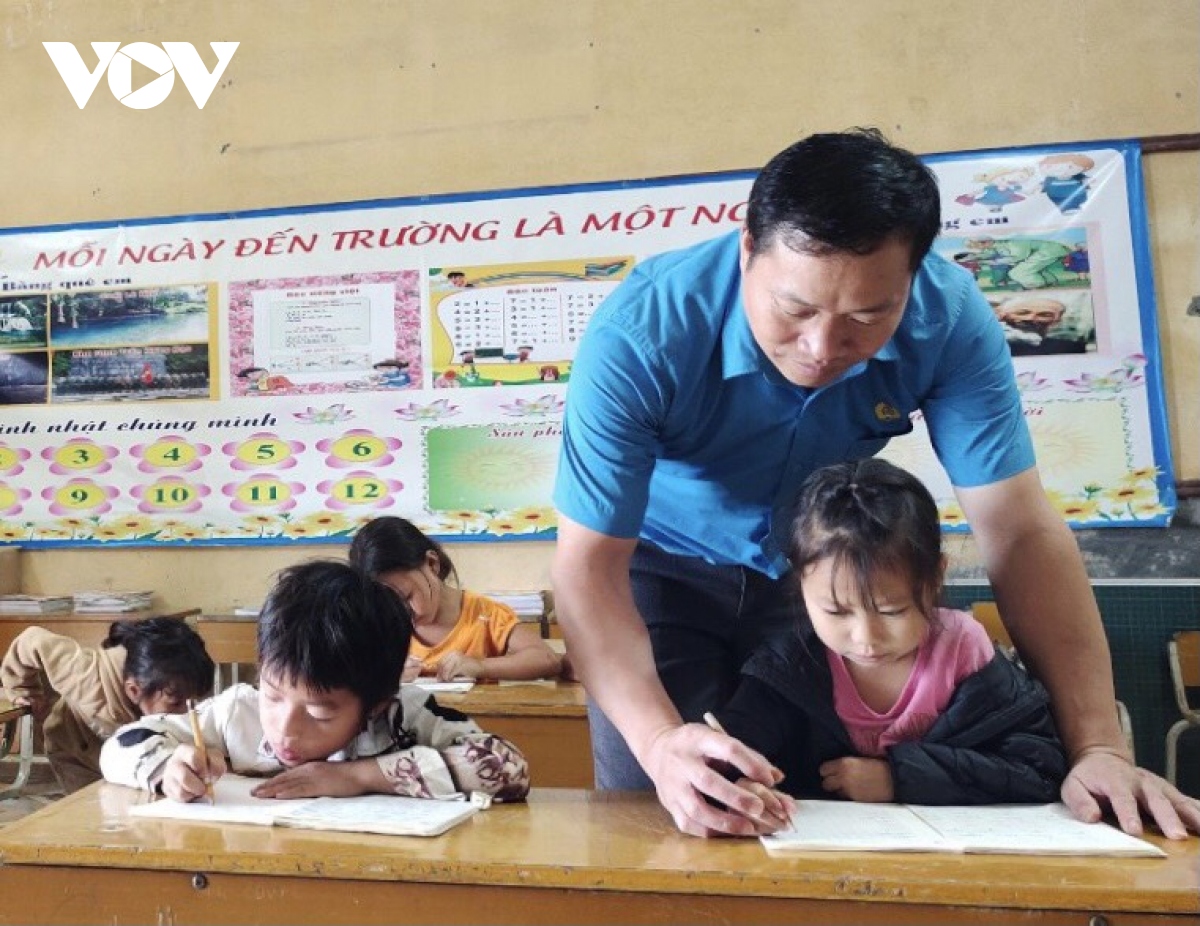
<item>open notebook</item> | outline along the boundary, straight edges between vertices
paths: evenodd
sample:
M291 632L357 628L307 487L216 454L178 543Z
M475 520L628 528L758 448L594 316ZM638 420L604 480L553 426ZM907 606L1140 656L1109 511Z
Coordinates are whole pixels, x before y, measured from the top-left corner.
M772 855L821 851L893 851L1059 855L1163 856L1167 854L1157 847L1103 823L1089 824L1076 820L1064 805L929 806L800 800L791 829L760 838L765 848Z
M130 815L141 817L219 823L236 823L411 836L437 836L476 814L481 807L469 801L446 801L386 795L370 795L341 798L328 797L287 800L255 798L250 791L263 780L228 773L217 780L214 787L214 804L204 801L185 803L164 799L131 807Z

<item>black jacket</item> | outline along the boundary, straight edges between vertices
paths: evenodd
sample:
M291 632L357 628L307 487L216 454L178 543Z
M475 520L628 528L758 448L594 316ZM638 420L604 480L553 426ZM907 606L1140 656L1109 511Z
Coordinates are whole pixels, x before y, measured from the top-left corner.
M885 752L892 771L896 802L935 805L1051 802L1059 800L1059 789L1069 767L1050 713L1048 695L1041 685L999 652L987 665L961 682L946 709L921 740L894 745ZM786 774L781 789L799 798L834 798L821 789L818 768L825 761L858 754L834 709L832 678L822 645L808 626L764 645L744 666L738 691L718 717L728 732L773 761Z

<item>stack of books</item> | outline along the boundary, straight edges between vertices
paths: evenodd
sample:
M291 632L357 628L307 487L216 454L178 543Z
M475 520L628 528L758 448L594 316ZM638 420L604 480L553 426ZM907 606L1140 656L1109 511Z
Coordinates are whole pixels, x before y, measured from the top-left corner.
M0 614L15 615L32 615L68 612L72 610L73 600L70 596L42 596L19 594L0 595Z
M105 592L79 592L73 596L74 610L79 613L125 613L146 610L152 606L153 591Z
M527 592L515 591L489 591L483 593L486 597L507 605L514 610L519 618L524 621L540 621L545 613L545 607L542 594L538 591Z

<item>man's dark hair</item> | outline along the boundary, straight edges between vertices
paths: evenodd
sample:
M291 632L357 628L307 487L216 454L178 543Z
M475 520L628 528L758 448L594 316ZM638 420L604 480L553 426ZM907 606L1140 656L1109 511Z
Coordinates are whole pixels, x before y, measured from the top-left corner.
M348 689L361 698L365 711L397 693L412 634L411 610L398 594L345 562L318 559L281 570L264 603L258 622L259 666L283 677L293 684L301 684L323 691L339 688Z
M746 224L751 240L751 255L761 254L778 240L799 253L823 256L843 252L867 255L894 237L911 244L913 271L918 267L941 229L940 198L934 173L909 151L891 145L876 128L857 128L839 133L814 134L790 146L770 160L754 181L748 204Z

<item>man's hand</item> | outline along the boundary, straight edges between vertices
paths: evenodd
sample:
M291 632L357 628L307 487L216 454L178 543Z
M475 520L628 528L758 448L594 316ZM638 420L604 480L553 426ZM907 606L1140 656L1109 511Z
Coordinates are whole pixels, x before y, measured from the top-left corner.
M1142 812L1148 814L1165 836L1171 839L1185 839L1189 829L1200 834L1200 802L1183 794L1167 781L1148 771L1137 767L1125 758L1106 748L1083 751L1062 786L1061 795L1063 801L1078 819L1088 822L1099 821L1105 805L1110 808L1122 830L1132 835L1139 835L1143 832Z
M729 780L710 765L715 762L733 766L746 778L772 789L781 776L765 758L739 741L699 724L684 724L665 729L654 738L642 759L643 766L656 785L659 801L672 816L679 831L696 836L732 835L755 836L779 829L778 822L762 822L770 817L765 800L753 791Z
M849 800L861 802L884 803L894 801L894 784L889 764L883 759L855 757L846 757L823 763L819 769L822 779L822 788L826 791L835 793Z

